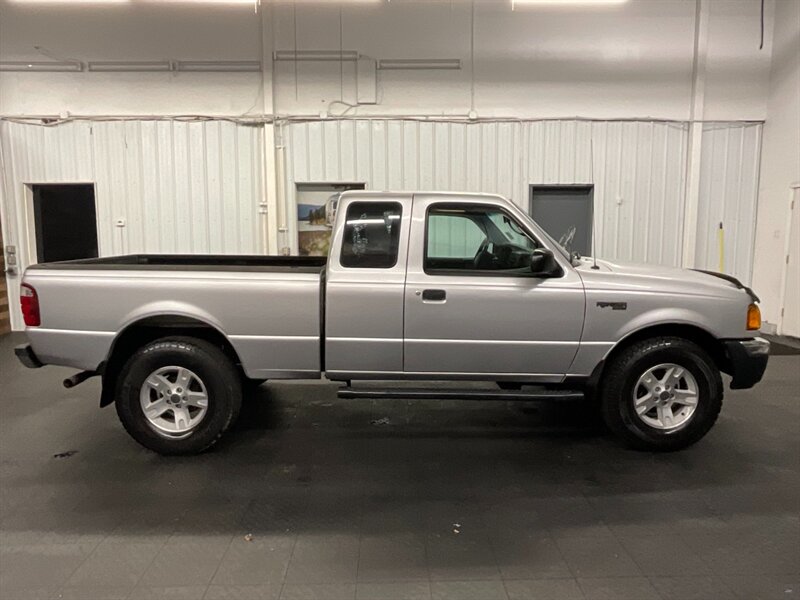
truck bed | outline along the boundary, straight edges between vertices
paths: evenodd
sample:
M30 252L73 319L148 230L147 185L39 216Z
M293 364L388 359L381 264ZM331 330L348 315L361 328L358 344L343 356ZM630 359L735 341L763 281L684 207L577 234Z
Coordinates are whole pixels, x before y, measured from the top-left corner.
M257 270L263 272L294 272L319 273L326 265L327 257L295 256L244 255L181 254L131 254L107 257L84 259L36 264L28 268L32 270L141 270L245 270Z
M130 327L169 319L213 327L231 343L247 375L254 378L318 377L321 369L320 348L322 321L322 287L326 257L148 254L128 255L38 264L28 268L25 281L37 291L42 317L41 326L26 329L31 345L43 362L94 371L105 360L117 335Z

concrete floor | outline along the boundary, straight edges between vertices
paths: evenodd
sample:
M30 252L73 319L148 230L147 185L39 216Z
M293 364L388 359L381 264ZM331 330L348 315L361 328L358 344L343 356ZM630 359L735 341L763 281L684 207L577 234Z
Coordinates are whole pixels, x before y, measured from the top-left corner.
M59 382L70 370L51 367L32 372L19 366L10 351L18 336L0 340L0 517L0 596L4 599L44 598L333 599L655 599L800 598L800 356L773 356L765 381L755 390L728 392L720 422L706 438L688 451L663 456L624 450L581 413L581 406L461 402L337 401L331 385L267 384L248 402L239 426L210 453L195 457L166 459L145 451L125 435L113 409L97 409L98 382L94 380L68 391Z

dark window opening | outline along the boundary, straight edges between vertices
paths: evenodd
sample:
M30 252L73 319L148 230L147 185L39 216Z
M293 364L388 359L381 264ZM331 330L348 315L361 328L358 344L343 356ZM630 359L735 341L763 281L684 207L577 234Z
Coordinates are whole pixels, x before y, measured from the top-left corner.
M36 184L31 186L33 193L33 202L37 257L39 263L98 257L97 227L94 186L90 184Z

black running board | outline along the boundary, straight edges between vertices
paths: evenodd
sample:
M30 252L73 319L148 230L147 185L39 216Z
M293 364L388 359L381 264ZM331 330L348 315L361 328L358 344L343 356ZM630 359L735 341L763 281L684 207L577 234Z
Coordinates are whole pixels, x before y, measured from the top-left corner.
M449 400L493 400L540 401L567 400L571 401L583 399L584 395L580 392L540 390L535 391L478 389L414 388L362 388L344 387L337 390L338 397L344 399L426 399Z

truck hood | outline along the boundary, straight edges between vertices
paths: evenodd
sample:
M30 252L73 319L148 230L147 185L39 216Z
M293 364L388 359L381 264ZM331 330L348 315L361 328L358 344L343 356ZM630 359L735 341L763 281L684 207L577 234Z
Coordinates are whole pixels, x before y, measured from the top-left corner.
M749 295L753 301L758 301L757 296L734 277L724 274L706 271L665 266L596 259L597 270L593 268L595 260L590 257L582 257L577 269L588 288L599 289L619 289L626 288L657 292L678 292L687 294L723 297L738 297L743 291Z

